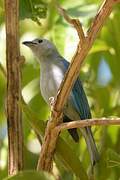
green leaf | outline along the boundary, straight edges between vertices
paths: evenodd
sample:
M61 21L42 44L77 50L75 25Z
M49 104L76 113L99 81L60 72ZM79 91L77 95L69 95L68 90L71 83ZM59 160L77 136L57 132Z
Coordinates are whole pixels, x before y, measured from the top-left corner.
M0 7L0 23L1 25L4 21L4 11L2 7Z
M52 175L47 173L48 172L38 171L40 172L34 171L23 171L14 176L3 179L5 180L9 180L7 179L14 180L25 180L30 179L41 180L39 179L44 180L55 180L55 179Z
M108 51L112 49L113 48L109 48L111 47L107 45L105 41L100 40L96 40L95 44L94 45L90 51L89 54L102 52L103 51Z
M120 168L120 155L116 153L116 152L111 149L110 148L107 152L107 157L108 155L107 159L107 163L108 167L112 167L110 168L116 167L116 166Z
M76 176L80 178L82 180L82 179L85 180L83 179L87 180L88 178L86 173L84 169L83 170L83 166L79 159L74 152L71 147L72 146L72 142L71 145L71 146L66 143L61 137L59 137L56 148L56 154L59 159L63 162L64 166L76 174Z
M77 156L76 156L71 147L72 145L71 143L71 146L66 143L60 136L58 139L58 140L56 148L56 154L59 159L64 163L64 166L70 170L75 173L75 175L81 179L83 179L87 180L88 178L86 173L82 165L82 164ZM23 111L27 117L28 120L30 124L35 131L42 136L44 136L45 128L45 122L41 120L37 117L35 113L32 112L24 102L23 101L21 105L23 110Z
M22 89L22 93L25 100L25 102L29 102L32 98L36 96L37 93L38 95L39 91L39 78L36 78L32 80Z
M87 5L78 5L74 7L70 8L67 10L69 14L75 17L86 17L90 18L95 16L98 6L96 4L90 5L91 4Z
M29 0L20 0L20 19L22 20L26 18L30 18L31 19L39 24L40 24L40 23L39 19L41 18L45 18L46 16L47 8L47 4L40 0L33 0L35 1Z

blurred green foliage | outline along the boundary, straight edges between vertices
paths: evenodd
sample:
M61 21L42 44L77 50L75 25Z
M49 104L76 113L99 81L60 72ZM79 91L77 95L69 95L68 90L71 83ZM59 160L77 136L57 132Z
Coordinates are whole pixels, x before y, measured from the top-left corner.
M49 180L47 179L51 180L55 180L55 179L52 175L45 172L41 172L31 171L22 171L24 172L20 172L19 174L12 177L5 178L5 180L10 180L8 179L13 180L19 180L17 179L21 180L25 180L30 179L41 180L39 179L44 180Z
M35 170L39 154L40 146L32 127L36 126L37 129L43 137L44 127L49 115L49 109L41 96L39 88L39 73L40 69L35 58L32 54L30 50L25 47L21 44L22 41L32 39L36 37L42 37L47 38L54 42L62 55L69 61L71 60L76 48L78 40L77 34L73 27L67 23L58 13L55 8L55 0L40 1L38 0L20 0L20 36L21 54L25 55L26 61L22 69L22 94L28 106L24 106L23 119L24 141L25 146L24 151L25 164L24 166L25 170ZM93 117L116 117L120 116L120 51L120 5L117 5L113 10L110 16L102 29L86 59L80 73L89 102ZM118 180L120 177L120 154L119 156L120 148L119 140L120 136L120 131L119 126L110 126L108 127L93 127L94 136L101 156L100 162L96 165L94 173L96 180ZM79 173L78 172L81 164L90 177L90 161L87 149L83 138L81 137L79 144L74 143L67 131L61 133L61 138L58 144L58 148L62 154L56 153L54 169L55 174L65 180L75 180ZM7 177L7 134L5 110L6 88L6 80L3 73L3 68L5 69L6 65L5 60L5 48L4 1L0 0L0 100L1 98L0 105L0 179ZM101 2L100 0L74 0L59 0L60 4L66 9L70 16L79 18L83 25L85 32L89 27L91 22L94 17ZM70 162L67 161L69 157Z
M46 16L47 8L47 4L42 1L38 0L33 0L35 1L29 0L20 0L20 19L25 20L23 19L29 18L38 23L39 26L41 24L39 19L41 18L45 18Z

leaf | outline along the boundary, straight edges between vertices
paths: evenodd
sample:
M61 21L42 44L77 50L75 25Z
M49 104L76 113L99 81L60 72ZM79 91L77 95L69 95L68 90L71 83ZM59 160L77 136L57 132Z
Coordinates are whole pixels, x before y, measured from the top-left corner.
M74 7L68 9L68 13L73 16L76 17L86 17L90 18L95 16L98 6L96 4L90 5L91 4L87 5L78 5Z
M24 78L22 80L22 88L26 87L24 86L26 85L31 81L36 78L39 77L40 74L39 69L39 68L34 67L33 64L29 64L28 63L24 64L24 66L22 70L22 75Z
M72 145L71 143L71 146L66 143L61 137L59 137L56 148L56 154L59 159L64 163L64 166L76 174L77 178L78 176L79 178L85 180L83 179L87 180L88 178L86 173L84 169L83 170L83 166L79 159L74 152L71 147Z
M1 25L4 21L4 11L2 7L0 7L0 23Z
M55 180L55 179L52 175L47 173L48 172L38 171L40 172L34 171L23 171L14 176L3 179L6 180L25 180L30 179L41 180L39 179L44 180Z
M65 167L69 169L70 170L75 173L75 175L81 179L85 179L86 180L88 179L87 175L82 165L82 164L77 156L76 156L71 147L72 145L71 143L71 146L66 143L60 136L58 139L58 140L56 148L56 153L55 153L58 158L64 163ZM32 112L24 102L21 103L21 104L23 111L27 117L28 120L31 126L36 132L42 136L44 136L45 128L45 122L39 119L36 115L36 114Z
M29 18L38 23L39 25L40 23L39 19L41 18L45 18L46 16L47 8L47 4L40 0L33 0L35 1L29 0L20 0L20 19L22 20L28 18Z
M107 152L107 157L108 155L107 160L107 164L109 168L111 168L116 167L116 166L120 168L120 155L116 153L116 152L111 149L110 148Z
M25 100L25 102L27 102L28 103L32 98L36 96L37 93L38 95L39 91L39 78L36 78L32 80L22 89L22 94Z
M95 45L94 43L94 47L93 45L92 48L89 53L89 54L102 52L103 51L108 51L112 49L111 47L107 45L105 41L100 40L96 40Z

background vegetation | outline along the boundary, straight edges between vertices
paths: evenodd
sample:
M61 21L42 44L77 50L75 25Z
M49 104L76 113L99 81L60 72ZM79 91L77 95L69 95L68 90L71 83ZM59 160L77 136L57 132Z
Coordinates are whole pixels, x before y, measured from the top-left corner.
M69 62L76 48L78 40L77 34L73 27L72 27L64 21L63 17L59 16L55 8L55 0L48 0L44 3L39 0L20 0L20 41L21 53L25 56L26 60L22 70L22 94L26 103L35 115L44 121L48 120L49 110L40 93L39 86L39 74L40 68L35 58L32 54L30 50L22 45L22 41L26 40L30 40L36 37L43 37L49 39L54 42L62 55L63 55ZM93 117L113 117L120 116L120 67L120 14L120 6L114 7L114 9L99 35L84 64L80 73L89 102ZM120 135L120 130L119 126L111 126L107 127L98 127L92 128L94 133L95 138L101 157L100 163L95 167L95 176L97 180L118 180L120 176L120 157L119 153L120 149L120 145L119 141ZM5 67L5 36L4 1L0 1L0 77L0 151L0 180L7 176L7 133L5 109L6 85L6 81L1 67ZM65 8L71 17L79 18L83 25L85 30L87 30L93 17L94 17L101 2L100 0L74 0L76 1L68 0L60 0L60 4ZM24 168L27 170L35 170L40 150L40 145L34 132L28 123L26 115L23 112L24 145ZM67 131L61 133L61 136L72 149L77 158L81 160L84 168L89 172L90 161L87 149L83 138L81 137L79 144L74 143ZM57 157L54 169L55 174L65 180L71 180L76 179L75 172L65 165ZM74 156L70 157L74 159Z

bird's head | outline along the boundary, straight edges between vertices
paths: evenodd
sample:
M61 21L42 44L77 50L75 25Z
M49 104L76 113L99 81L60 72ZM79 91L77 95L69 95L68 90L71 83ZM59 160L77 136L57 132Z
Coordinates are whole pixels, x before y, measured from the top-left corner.
M46 57L48 57L56 54L57 53L59 52L57 50L53 43L46 39L39 38L41 39L35 39L31 41L24 41L23 44L29 47L37 58L41 61L42 60Z

